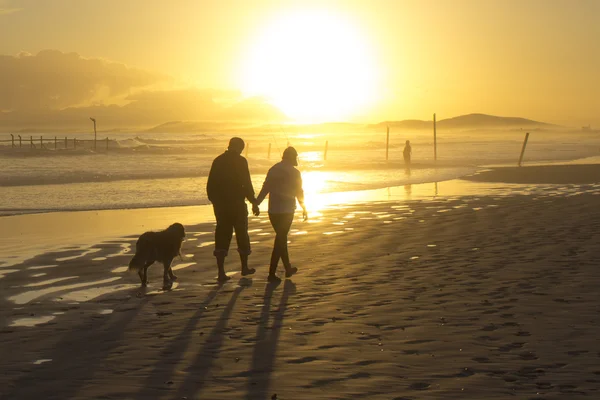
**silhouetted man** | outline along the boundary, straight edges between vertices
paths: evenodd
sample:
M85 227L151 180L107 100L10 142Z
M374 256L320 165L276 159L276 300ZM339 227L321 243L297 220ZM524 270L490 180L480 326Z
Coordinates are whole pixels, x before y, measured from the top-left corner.
M219 282L224 282L230 279L224 272L224 262L228 252L234 228L240 257L243 276L253 274L256 270L248 267L248 257L251 252L250 242L248 234L248 210L245 201L246 199L253 204L253 214L258 215L259 211L256 202L254 190L252 184L247 161L241 154L245 146L244 142L241 138L233 137L229 143L228 150L216 158L212 164L207 183L207 195L212 204L217 223L215 233L215 247L214 254L217 261Z

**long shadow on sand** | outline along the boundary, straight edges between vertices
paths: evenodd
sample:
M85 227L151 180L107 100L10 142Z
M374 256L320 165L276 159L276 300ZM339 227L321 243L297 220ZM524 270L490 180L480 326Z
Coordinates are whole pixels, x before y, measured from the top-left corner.
M122 337L124 333L148 301L150 297L145 297L136 302L135 307L113 314L109 319L100 319L86 318L85 322L70 330L62 337L52 350L41 357L52 361L35 367L32 372L26 373L8 385L8 388L2 388L2 398L11 399L67 399L76 396L78 391L101 367L104 361L111 352L123 344Z
M142 400L155 398L157 389L155 385L159 382L169 381L173 377L178 361L182 360L191 340L195 328L198 322L203 316L206 309L221 290L222 286L218 286L211 291L200 305L198 310L189 320L181 332L161 353L158 358L155 369L149 374L142 385L141 391L132 398Z
M288 300L291 295L295 293L295 286L291 280L287 279L284 284L283 292L280 302L273 319L273 325L269 328L268 324L272 297L277 284L268 284L265 289L264 298L264 302L259 323L257 328L256 339L256 344L253 351L251 370L247 372L248 379L247 390L245 399L260 400L269 398L268 394L271 375L273 371L277 348L286 309L288 304Z
M241 293L247 286L245 285L236 288L211 333L206 339L205 344L187 369L187 375L185 380L179 388L176 395L171 398L178 399L185 397L189 399L196 398L203 389L206 383L207 377L212 368L214 361L218 357L220 349L223 343L225 330L237 300Z

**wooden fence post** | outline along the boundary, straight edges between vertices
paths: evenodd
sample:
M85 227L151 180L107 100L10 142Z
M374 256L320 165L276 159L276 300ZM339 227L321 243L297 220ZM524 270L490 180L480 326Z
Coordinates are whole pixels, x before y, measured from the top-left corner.
M19 139L19 148L23 147L22 146L22 139L21 135L18 135Z
M529 132L527 132L524 140L520 156L518 164L519 168L521 165L522 161L527 143L528 142Z
M388 161L389 157L389 126L387 127L386 142L386 161Z
M30 149L35 148L35 145L34 145L32 136L30 136Z
M15 135L11 134L11 147L14 148L15 146L14 140L14 136Z
M434 142L434 161L437 161L437 142L436 123L436 115L434 112L433 117L433 124Z

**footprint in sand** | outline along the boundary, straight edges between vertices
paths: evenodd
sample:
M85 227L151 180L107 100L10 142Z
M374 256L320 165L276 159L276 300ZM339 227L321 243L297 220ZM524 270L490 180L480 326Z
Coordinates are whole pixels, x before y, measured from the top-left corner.
M301 364L308 363L310 362L320 360L316 357L310 356L301 358L297 359L289 360L286 362L289 364Z
M498 350L501 352L510 352L511 350L518 349L522 348L525 343L521 343L515 342L517 343L510 343L499 347Z
M520 354L519 357L522 360L537 360L538 358L535 353L531 352L524 352Z
M434 342L434 340L429 340L424 339L420 340L413 340L405 342L405 344L409 345L413 345L429 343Z
M318 350L325 350L337 348L340 346L334 345L325 345L317 347Z
M569 351L566 353L570 356L577 356L588 353L590 351L584 350L580 350L576 351Z
M371 365L377 363L377 361L371 360L363 360L365 361L360 361L353 364L359 366L364 366Z
M416 383L412 383L409 387L409 389L414 390L425 390L429 389L430 385L429 383L423 382L414 382Z
M498 327L492 324L493 325L488 325L482 328L483 331L494 331L498 329Z

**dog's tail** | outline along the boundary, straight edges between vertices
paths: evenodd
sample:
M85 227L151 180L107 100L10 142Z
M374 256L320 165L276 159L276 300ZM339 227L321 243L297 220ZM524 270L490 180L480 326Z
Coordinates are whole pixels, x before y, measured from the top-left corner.
M140 257L138 253L136 253L133 257L129 263L128 270L131 271L135 271L140 270L143 266L144 260Z

